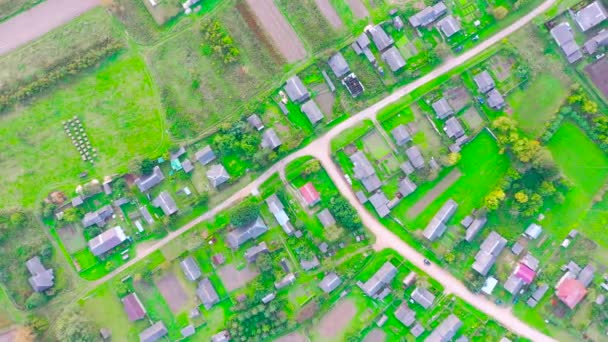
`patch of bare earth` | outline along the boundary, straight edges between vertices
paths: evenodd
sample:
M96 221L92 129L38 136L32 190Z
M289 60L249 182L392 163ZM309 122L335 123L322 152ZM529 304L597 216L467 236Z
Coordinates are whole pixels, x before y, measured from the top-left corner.
M593 64L591 64L585 67L585 70L589 75L591 79L594 84L602 93L604 97L608 99L608 57L603 57L602 59Z
M255 15L250 8L246 2L240 1L236 6L237 11L240 13L243 19L249 28L256 36L261 43L267 48L271 55L274 61L278 64L283 64L284 60L283 56L277 51L271 40L261 27L255 18Z
M430 191L408 210L407 215L410 218L415 218L429 206L432 203L444 192L459 179L462 174L459 169L454 169L443 179Z
M369 17L369 12L361 0L346 0L353 13L357 18L362 19L368 17Z
M305 342L307 341L306 337L299 333L295 332L281 337L274 341L277 342Z
M314 0L317 6L323 15L334 28L340 28L343 26L343 22L332 5L330 4L329 0Z
M247 267L241 270L237 270L233 264L229 264L218 269L217 273L221 279L223 284L227 291L231 292L246 285L250 281L254 279L258 274L258 272L251 268Z
M276 6L273 0L246 0L247 3L259 22L273 42L277 48L289 63L298 61L306 57L306 51L301 41L296 33Z
M376 328L367 334L363 341L364 342L382 342L386 340L386 333L383 331L377 328Z
M321 320L318 327L318 330L321 336L325 338L332 338L336 336L345 329L355 316L357 310L355 304L350 300L343 300L331 309Z
M189 301L189 297L179 281L173 273L169 272L160 279L156 281L156 285L162 295L173 313L179 313Z

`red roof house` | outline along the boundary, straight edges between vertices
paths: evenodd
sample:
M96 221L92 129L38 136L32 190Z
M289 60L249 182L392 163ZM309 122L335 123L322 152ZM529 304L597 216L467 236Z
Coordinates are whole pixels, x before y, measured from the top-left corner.
M312 207L320 201L320 195L311 182L309 182L299 189L302 196L308 205Z
M586 295L587 291L584 285L579 281L575 279L568 278L561 282L557 288L557 297L565 304L572 310Z
M518 278L519 278L526 284L531 284L534 279L537 273L527 266L523 264L519 264L516 269L515 274Z
M123 303L124 309L127 314L129 321L136 321L145 317L146 311L138 297L136 293L132 293L121 299L122 303Z

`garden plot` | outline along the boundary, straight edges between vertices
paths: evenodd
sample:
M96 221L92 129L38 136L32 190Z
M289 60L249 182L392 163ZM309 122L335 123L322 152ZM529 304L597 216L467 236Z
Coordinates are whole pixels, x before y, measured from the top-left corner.
M463 113L461 117L465 122L466 124L471 130L475 132L479 130L484 127L484 121L482 117L480 115L475 107L471 106Z
M407 211L407 216L412 219L416 217L421 213L442 194L456 182L462 175L459 169L454 169L446 176Z
M144 4L158 25L162 25L182 11L182 6L180 6L180 2L176 0L155 0L157 6L152 6L149 0L143 0Z
M60 238L62 243L69 253L72 254L87 247L87 244L83 234L82 230L79 225L69 225L57 230L57 232Z
M589 76L596 87L600 90L603 95L605 99L608 99L608 77L605 75L608 75L608 57L603 57L602 59L596 62L585 67L585 71Z
M363 341L364 342L382 342L386 340L386 336L387 334L383 331L377 328L375 328L366 335Z
M320 336L324 339L330 339L338 337L354 318L357 312L357 308L354 302L348 299L344 299L332 308L321 320L317 329Z
M336 11L328 0L314 0L317 6L323 15L330 24L335 28L340 28L344 25L341 19L338 15Z
M246 0L249 8L255 15L261 25L274 42L274 45L281 53L289 63L296 62L305 58L307 54L303 44L296 33L287 21L275 4L273 0Z
M375 160L381 164L389 175L393 173L399 169L399 163L396 158L392 153L391 149L387 143L377 130L374 131L366 135L362 140L366 150L372 157Z
M449 103L452 108L457 112L463 109L466 105L470 103L471 97L465 86L460 86L458 87L449 88L449 89L445 91L444 95L446 99Z
M369 17L369 12L361 0L346 0L353 13L357 18L362 19Z
M258 276L259 272L249 267L245 267L243 270L238 270L233 264L229 264L218 269L217 274L220 278L225 288L229 292L244 287L248 283L256 277Z
M171 310L175 314L180 312L187 307L187 305L190 301L189 295L184 289L182 285L174 273L170 272L155 281L156 288L157 287Z

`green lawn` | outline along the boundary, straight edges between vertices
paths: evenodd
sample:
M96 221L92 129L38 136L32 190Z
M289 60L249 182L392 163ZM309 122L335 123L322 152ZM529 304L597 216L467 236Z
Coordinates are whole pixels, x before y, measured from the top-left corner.
M57 87L56 91L33 102L30 106L16 110L0 117L0 150L4 151L0 164L0 206L5 208L13 206L34 207L50 190L61 189L68 190L68 197L79 182L78 175L84 171L101 180L103 176L127 171L128 162L138 156L156 156L166 151L168 138L164 130L164 120L158 95L148 74L145 65L139 56L127 53L104 62L98 70L92 71L81 77L70 78L70 84ZM91 142L93 148L97 149L99 157L94 166L81 161L79 153L63 130L62 122L74 116L79 117Z
M536 79L534 79L527 89L523 91L518 91L509 96L508 101L513 110L514 117L519 123L520 128L532 136L537 137L543 134L545 128L545 124L551 120L568 94L568 90L558 79L547 73L539 75Z
M581 129L571 122L565 122L549 141L548 147L564 175L573 184L567 193L565 202L549 211L543 225L550 228L559 237L565 236L576 224L589 209L593 197L604 184L608 178L608 158ZM583 224L577 228L589 236L594 238L598 236L597 225L588 226ZM597 242L602 242L605 247L607 242L601 239ZM600 231L602 236L604 230L602 226Z

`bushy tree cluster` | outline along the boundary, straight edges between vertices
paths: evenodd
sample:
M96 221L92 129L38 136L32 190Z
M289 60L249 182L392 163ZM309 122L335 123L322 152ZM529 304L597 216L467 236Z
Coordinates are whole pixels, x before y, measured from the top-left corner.
M251 223L257 219L260 213L260 206L256 203L248 200L241 203L230 211L229 215L231 224L236 227L239 227L247 225Z
M219 55L222 59L223 63L228 64L235 62L240 54L240 52L234 43L233 39L228 34L218 20L204 20L201 24L201 32L204 38L206 46L210 47L214 54Z
M332 198L329 203L329 209L331 213L335 218L338 223L343 227L348 230L356 230L361 228L362 226L361 220L356 211L348 202L347 200L340 196Z
M266 305L262 304L254 305L250 305L244 309L239 311L228 321L227 326L232 341L261 341L268 340L269 338L278 334L287 326L288 321L285 314L279 309L284 306L280 299L276 299Z

